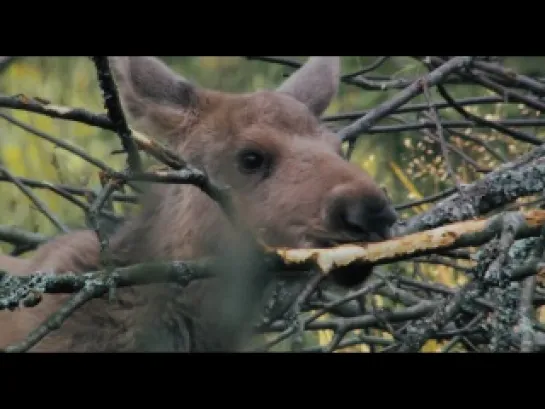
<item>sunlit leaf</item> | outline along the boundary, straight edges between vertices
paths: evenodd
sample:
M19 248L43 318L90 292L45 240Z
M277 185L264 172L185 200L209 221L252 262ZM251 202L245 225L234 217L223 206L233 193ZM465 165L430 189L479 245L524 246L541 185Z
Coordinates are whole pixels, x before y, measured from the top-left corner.
M420 193L416 187L397 164L391 161L387 162L396 176L405 187L413 196L416 199L421 199L424 197ZM421 204L423 205L413 207L420 209L424 211L428 208L427 204Z
M440 346L438 342L435 340L428 340L424 345L421 350L424 352L437 352L440 350Z
M333 337L333 331L329 330L319 330L320 331L317 331L318 335L318 339L319 345L324 346L328 345L331 341ZM328 317L328 316L329 315L325 314L318 318L319 321L323 321L329 318Z

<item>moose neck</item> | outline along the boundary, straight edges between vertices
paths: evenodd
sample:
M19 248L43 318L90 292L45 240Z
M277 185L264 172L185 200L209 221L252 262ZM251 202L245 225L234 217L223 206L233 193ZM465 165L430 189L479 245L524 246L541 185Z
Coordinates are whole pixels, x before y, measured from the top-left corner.
M218 271L221 277L194 282L182 289L177 284L159 284L142 287L137 290L146 300L145 307L130 318L137 321L138 332L134 334L135 348L143 350L184 350L190 345L180 345L188 339L200 339L200 344L190 346L191 350L231 350L235 348L254 315L258 304L268 283L247 266L226 267L237 257L231 257L224 265L226 271ZM226 253L225 243L238 243L225 238L233 235L229 222L216 203L194 186L169 186L154 186L144 200L142 212L132 220L128 221L111 240L113 253L120 264L131 264L157 260L189 260Z
M189 260L214 254L217 250L222 238L229 233L229 224L226 218L222 215L218 205L197 188L193 186L164 185L153 187L144 198L142 212L132 220L127 222L114 237L112 241L113 250L121 259L122 263L129 263L162 260Z

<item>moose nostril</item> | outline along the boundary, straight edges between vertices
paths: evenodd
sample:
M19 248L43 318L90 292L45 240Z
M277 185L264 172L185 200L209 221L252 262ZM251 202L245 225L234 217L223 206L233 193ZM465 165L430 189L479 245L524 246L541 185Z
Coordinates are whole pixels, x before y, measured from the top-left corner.
M349 233L361 236L365 235L372 239L387 239L390 235L390 227L394 224L398 217L396 212L393 207L383 202L366 200L348 203L342 208L339 215L344 229Z
M344 228L350 231L355 232L361 232L365 230L367 226L366 226L363 209L361 206L347 205L340 212L340 218Z
M389 205L386 205L376 212L375 213L371 212L369 213L369 217L376 218L377 222L385 224L389 226L393 225L396 221L398 217L397 213L393 207Z

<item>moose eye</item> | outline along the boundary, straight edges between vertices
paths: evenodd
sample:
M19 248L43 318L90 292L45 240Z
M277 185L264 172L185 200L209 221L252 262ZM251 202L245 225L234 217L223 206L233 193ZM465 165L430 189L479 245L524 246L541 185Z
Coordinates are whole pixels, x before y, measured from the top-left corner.
M245 150L239 154L238 159L238 164L241 171L245 173L253 173L258 171L264 167L266 161L264 156L261 152L254 150Z

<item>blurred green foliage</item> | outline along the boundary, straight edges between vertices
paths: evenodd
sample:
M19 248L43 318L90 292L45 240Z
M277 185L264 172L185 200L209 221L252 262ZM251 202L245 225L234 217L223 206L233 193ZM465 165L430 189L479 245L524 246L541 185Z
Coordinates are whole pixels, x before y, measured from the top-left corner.
M401 203L429 195L454 185L445 171L444 161L437 143L425 139L419 131L364 135L358 141L352 160L367 170L380 184L384 185L395 203ZM55 104L83 108L98 113L104 110L92 60L82 57L27 57L18 59L0 74L0 92L5 95L23 94L48 100ZM0 118L0 162L17 176L96 189L100 186L96 168L79 158ZM165 61L188 79L205 87L232 92L247 92L262 89L274 89L293 69L281 65L238 57L164 57ZM39 130L77 145L90 154L102 159L116 169L122 169L125 155L111 155L112 151L119 149L119 140L113 133L74 122L60 120L18 110L3 110L15 118ZM48 235L56 234L57 230L12 183L0 182L0 225L12 225ZM345 112L371 109L399 91L394 89L385 91L365 91L355 86L342 84L338 95L324 116ZM36 189L35 193L69 226L83 226L83 211L52 192ZM428 71L411 57L392 57L378 69L368 75L413 78L423 75ZM530 112L515 104L489 104L465 108L471 112L489 119L536 116L535 112ZM471 131L471 135L486 139L494 149L509 158L529 149L529 144L516 143L493 130ZM498 160L478 146L461 138L451 137L449 142L483 165L492 168L498 165ZM522 73L543 75L544 57L509 58L507 64ZM423 272L448 285L460 284L453 271L446 267L435 266ZM460 157L451 153L450 158L462 182L469 182L478 176ZM375 61L377 57L343 57L343 74L351 73ZM494 94L477 86L452 86L447 89L456 98ZM380 125L394 125L404 121L417 122L416 114L412 113L381 121ZM460 119L459 115L449 109L440 111L443 119ZM317 334L321 343L328 342L330 334L323 330ZM544 135L541 129L525 128L539 137ZM0 251L8 252L12 247L0 242ZM410 103L422 103L426 100L421 95ZM431 90L434 100L441 101L436 91ZM424 210L426 206L420 206L405 213ZM344 121L333 125L337 129L349 122ZM303 61L307 57L289 57ZM430 345L432 351L437 345Z

